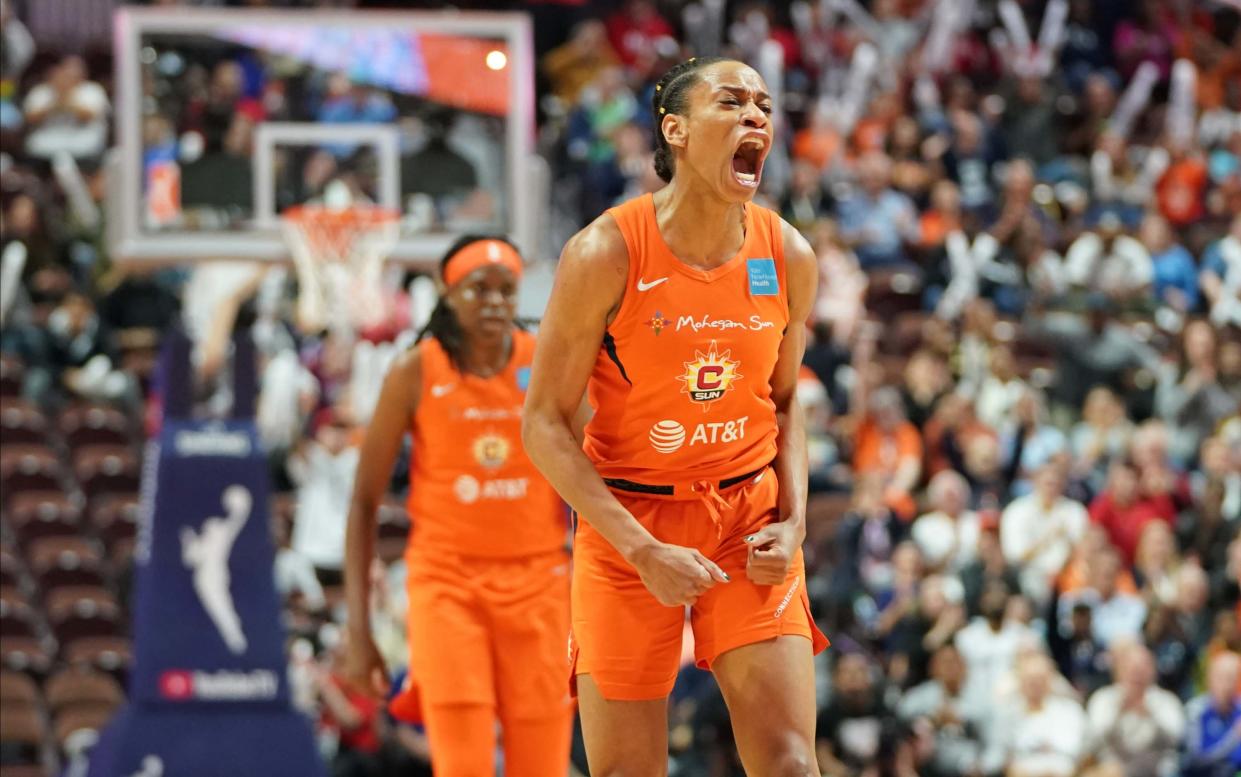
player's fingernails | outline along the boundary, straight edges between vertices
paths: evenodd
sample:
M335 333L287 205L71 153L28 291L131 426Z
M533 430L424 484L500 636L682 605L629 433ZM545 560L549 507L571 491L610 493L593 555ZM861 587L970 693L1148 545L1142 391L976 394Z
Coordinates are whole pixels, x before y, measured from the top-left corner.
M731 582L731 577L726 573L722 572L721 574L726 582Z
M749 535L744 538L744 541L748 543L753 541L755 537L755 535Z

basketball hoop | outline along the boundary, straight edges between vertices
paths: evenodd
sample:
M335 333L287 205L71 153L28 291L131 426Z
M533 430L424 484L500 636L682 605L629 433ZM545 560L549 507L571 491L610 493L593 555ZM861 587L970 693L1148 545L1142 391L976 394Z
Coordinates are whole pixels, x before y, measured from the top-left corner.
M370 205L355 205L337 208L320 205L300 205L288 209L281 214L283 233L292 255L299 279L298 320L303 329L315 330L327 327L343 333L366 327L382 319L386 308L382 295L381 280L382 265L395 246L400 233L399 212Z

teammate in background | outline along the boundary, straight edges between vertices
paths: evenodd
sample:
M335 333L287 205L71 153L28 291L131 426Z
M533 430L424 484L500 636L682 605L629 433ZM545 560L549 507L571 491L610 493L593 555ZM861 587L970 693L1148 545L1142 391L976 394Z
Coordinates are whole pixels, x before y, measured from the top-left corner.
M375 552L376 517L406 430L413 435L413 456L409 505L413 528L407 553L410 672L420 694L436 777L491 777L494 773L495 721L501 722L506 774L510 777L557 777L567 774L572 711L565 687L564 640L568 630L569 586L565 512L561 500L528 460L520 439L522 403L530 372L535 339L513 325L522 259L505 240L471 236L458 240L440 263L445 290L416 347L397 358L387 376L362 449L348 523L345 569L350 645L344 676L381 697L388 689L381 658L370 634L368 571Z
M804 419L795 396L807 318L816 290L817 262L809 243L775 214L751 203L772 141L771 101L761 76L742 62L710 58L689 60L671 69L656 86L653 108L658 128L655 168L669 186L609 210L566 244L540 333L522 433L530 456L577 513L570 647L590 768L593 774L667 774L667 698L677 674L685 604L691 606L697 663L714 671L729 709L746 772L767 777L816 775L813 655L828 644L810 617L802 557L807 481ZM582 446L575 439L573 421L585 390L595 411Z

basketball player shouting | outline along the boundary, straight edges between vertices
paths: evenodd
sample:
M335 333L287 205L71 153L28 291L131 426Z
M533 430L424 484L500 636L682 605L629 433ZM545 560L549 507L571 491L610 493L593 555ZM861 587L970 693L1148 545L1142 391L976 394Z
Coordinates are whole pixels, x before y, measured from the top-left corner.
M656 169L667 187L613 208L575 236L565 248L539 338L522 432L530 457L577 513L570 649L592 775L662 775L667 767L666 700L676 677L685 605L691 606L697 664L714 672L728 705L741 758L749 774L764 777L818 776L814 753L815 701L812 656L828 644L810 617L801 552L807 485L804 421L795 394L807 316L816 290L816 258L804 238L769 210L751 204L772 141L771 102L760 74L737 60L692 59L669 70L656 87L653 103L657 133ZM573 437L573 419L585 390L595 411L582 446Z

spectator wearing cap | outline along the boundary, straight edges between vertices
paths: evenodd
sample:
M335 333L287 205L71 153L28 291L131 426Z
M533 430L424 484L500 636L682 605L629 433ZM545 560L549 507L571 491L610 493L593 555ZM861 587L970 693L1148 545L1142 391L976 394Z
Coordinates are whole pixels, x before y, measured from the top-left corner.
M1087 707L1090 749L1097 765L1091 773L1097 777L1169 777L1177 770L1177 749L1184 735L1185 721L1182 704L1175 695L1156 686L1153 656L1146 647L1137 643L1120 644L1113 651L1115 683L1096 692L1090 699Z
M1080 704L1075 700L1053 694L1053 683L1058 676L1050 659L1039 653L1030 653L1023 657L1016 665L1019 696L1016 707L1005 711L1002 719L996 722L1002 749L1008 765L1006 772L1007 777L1070 777L1075 774L1084 751L1085 718Z
M858 188L852 196L839 203L838 210L842 235L855 252L863 269L869 271L884 269L907 269L911 266L904 246L905 242L916 242L918 224L916 212L909 198L890 187L891 162L885 154L876 151L865 154L858 162Z
M1074 545L1081 540L1089 520L1085 506L1065 496L1065 478L1059 466L1048 464L1035 475L1033 493L1014 500L1004 509L1000 521L1002 543L1006 560L1021 570L1021 584L1023 592L1039 605L1048 601L1052 581L1069 559Z
M1208 665L1205 693L1191 699L1186 706L1187 721L1184 748L1183 774L1187 777L1232 777L1241 771L1241 695L1237 691L1241 676L1241 655L1230 652L1223 652L1216 655Z

